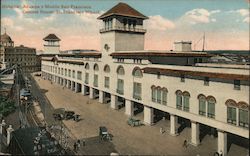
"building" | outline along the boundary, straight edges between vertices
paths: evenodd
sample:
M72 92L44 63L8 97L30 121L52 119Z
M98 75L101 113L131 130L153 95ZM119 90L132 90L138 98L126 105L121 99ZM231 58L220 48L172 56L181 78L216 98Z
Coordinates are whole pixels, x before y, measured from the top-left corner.
M60 39L54 34L50 34L43 39L45 41L44 46L44 54L58 54L60 51L60 43L59 45Z
M19 65L24 72L31 72L38 71L40 68L38 59L36 55L36 49L23 46L23 45L18 46L14 46L14 43L9 35L6 34L6 32L2 35L1 36L0 55L1 69L9 68L13 66L14 65Z
M216 137L218 141L218 152L222 151L223 155L227 155L227 144L229 135L233 135L239 137L243 140L249 140L249 122L248 118L249 114L249 68L236 68L220 66L201 66L202 63L207 63L207 60L214 55L203 52L194 52L185 44L192 45L188 42L178 43L177 49L170 51L150 51L144 50L144 35L146 31L143 27L143 21L149 18L124 3L119 3L98 18L103 21L103 28L100 29L101 41L101 52L96 52L62 55L44 55L42 58L42 77L56 83L88 96L92 99L99 99L99 103L109 103L112 109L119 109L125 106L125 114L129 116L135 116L141 111L144 115L144 123L148 125L153 125L159 117L164 117L170 121L170 134L174 136L178 135L177 129L179 124L191 127L191 144L197 147L200 143L200 133L206 129Z

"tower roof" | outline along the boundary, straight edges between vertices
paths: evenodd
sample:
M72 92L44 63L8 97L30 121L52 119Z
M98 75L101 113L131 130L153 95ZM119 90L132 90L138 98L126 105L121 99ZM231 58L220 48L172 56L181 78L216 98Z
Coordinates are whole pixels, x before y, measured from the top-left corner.
M42 39L45 41L60 41L60 39L54 34L50 34L44 38Z
M98 19L102 19L109 16L113 15L117 15L126 16L138 18L144 19L148 19L148 17L142 14L127 4L125 3L119 3L112 8L100 16L99 15Z
M2 37L0 38L2 42L13 42L10 36L6 34L6 32L0 36Z

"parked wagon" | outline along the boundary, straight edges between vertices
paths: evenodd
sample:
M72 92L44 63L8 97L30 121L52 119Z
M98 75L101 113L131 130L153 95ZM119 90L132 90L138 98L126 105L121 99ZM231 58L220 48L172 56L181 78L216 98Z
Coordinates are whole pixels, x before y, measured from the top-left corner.
M109 140L110 142L111 138L111 137L109 133L108 132L107 128L103 126L100 126L99 129L99 136L101 140Z
M131 118L129 118L127 122L127 124L133 127L135 126L139 126L143 125L140 120L135 119Z

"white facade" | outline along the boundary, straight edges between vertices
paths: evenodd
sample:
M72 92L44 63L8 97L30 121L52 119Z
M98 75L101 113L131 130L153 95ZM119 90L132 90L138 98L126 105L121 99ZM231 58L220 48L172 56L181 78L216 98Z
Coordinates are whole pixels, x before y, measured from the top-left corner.
M243 109L249 113L249 79L246 79L249 75L248 69L239 69L206 67L186 66L152 64L146 59L130 58L122 57L116 58L109 55L114 52L119 53L118 49L124 51L134 49L134 50L127 52L132 54L135 50L143 50L144 44L144 32L141 37L130 35L131 32L124 32L120 33L115 30L109 31L101 30L102 48L99 56L89 54L83 55L78 58L60 56L56 57L44 57L42 60L42 76L52 81L66 86L77 92L81 92L84 96L88 94L90 98L99 98L99 102L104 103L107 98L105 94L109 94L110 106L113 109L118 109L121 103L125 103L125 114L132 117L136 108L135 105L140 104L144 109L144 123L148 125L152 125L154 121L154 110L159 110L170 114L170 135L177 136L177 119L181 117L190 121L191 125L191 144L196 146L200 144L199 135L199 125L203 124L218 130L218 152L222 151L225 156L226 152L227 141L226 136L228 132L245 138L249 138L248 121L242 125L239 118L240 109ZM235 123L229 123L228 108L230 100L235 101L236 117ZM200 96L204 96L208 99L205 104L205 115L200 115L199 100ZM180 91L182 95L182 109L177 109L177 95ZM210 107L208 103L210 99L214 99L214 112L212 115L208 113ZM166 74L161 73L157 74L148 72L146 68L151 68L166 72ZM189 97L188 108L183 108L186 93ZM154 96L153 89L160 90L160 98ZM183 78L175 74L183 71L187 74ZM239 85L234 83L238 78L241 79ZM208 75L209 80L204 81L204 75ZM104 44L108 44L108 48L105 48ZM117 99L124 98L123 102ZM104 67L108 65L109 71ZM141 71L142 77L140 74L140 69L146 69ZM162 95L164 90L167 95ZM123 85L119 87L123 81ZM121 68L125 69L120 71Z

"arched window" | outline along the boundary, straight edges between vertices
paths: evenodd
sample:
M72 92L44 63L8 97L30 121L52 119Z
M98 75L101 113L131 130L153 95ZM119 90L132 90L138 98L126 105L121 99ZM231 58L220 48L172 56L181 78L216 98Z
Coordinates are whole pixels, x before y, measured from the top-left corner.
M89 69L89 65L90 64L86 63L85 68L87 71Z
M182 92L179 90L177 90L176 93L176 105L177 109L182 109Z
M94 71L99 71L99 69L98 64L94 64Z
M156 102L156 88L153 84L153 86L151 86L152 100L154 102Z
M240 101L239 103L238 101L239 111L239 126L248 128L249 126L249 105L245 102Z
M110 73L110 69L109 65L105 65L104 70L105 73Z
M202 94L201 93L198 97L199 103L199 114L205 116L206 116L206 97Z
M135 67L132 73L133 75L134 76L139 78L143 77L143 75L141 69L139 67Z
M124 68L121 66L120 65L117 69L117 74L120 75L124 75L125 73Z
M162 88L162 103L163 105L167 105L167 96L168 90L166 88Z
M190 94L188 92L184 91L183 94L183 106L184 104L183 109L185 111L189 111L190 107L189 104Z
M207 99L207 116L210 118L215 118L215 107L216 99L212 96L208 96Z
M161 103L161 87L157 86L159 87L156 87L157 95L157 103Z

